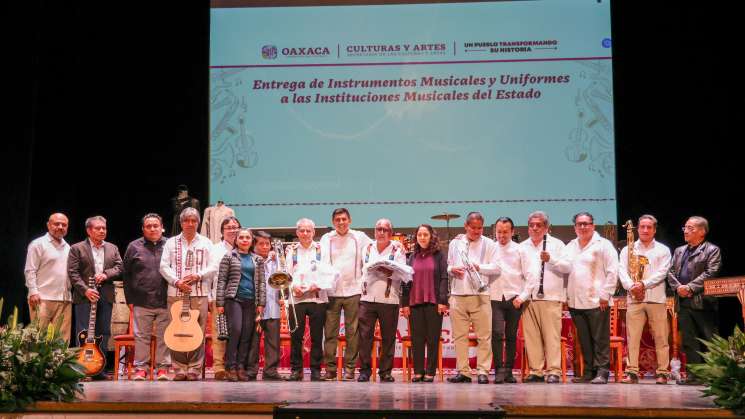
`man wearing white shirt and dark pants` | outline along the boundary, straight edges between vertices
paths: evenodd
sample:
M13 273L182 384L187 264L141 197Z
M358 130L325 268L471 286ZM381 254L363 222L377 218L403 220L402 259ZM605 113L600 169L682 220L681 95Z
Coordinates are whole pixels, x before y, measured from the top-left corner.
M523 302L527 301L528 295L526 288L526 275L528 264L519 245L512 240L514 233L514 223L509 217L500 217L495 224L495 236L497 240L496 251L496 257L502 272L490 285L490 292L492 315L491 341L495 373L494 384L509 383L517 383L512 373L515 356L518 327L522 311Z
M361 289L362 267L362 256L363 250L371 241L369 237L362 232L350 229L351 219L349 212L346 208L338 208L332 212L332 220L335 230L323 235L320 241L324 262L328 263L338 270L340 274L336 287L328 292L329 302L327 308L324 332L324 358L326 365L326 374L323 378L328 381L336 380L337 366L336 356L341 312L344 311L344 316L346 347L344 359L344 380L354 380L354 371L358 356L358 313Z
M362 292L359 314L359 354L361 366L358 381L363 382L369 381L371 373L376 373L371 370L371 355L374 338L376 321L380 321L381 349L380 347L379 374L381 382L394 382L391 372L392 368L401 291L401 282L411 282L411 275L400 271L381 267L377 269L368 269L371 265L379 261L386 260L398 265L403 269L410 270L406 263L406 254L401 243L391 240L393 232L390 220L381 219L376 222L375 229L376 243L371 243L365 248L364 257Z
M48 233L34 240L29 244L24 272L26 285L28 289L28 302L32 322L38 318L40 330L45 330L48 324L56 325L61 320L59 332L60 337L69 343L72 317L71 294L71 286L68 280L67 267L67 262L70 246L64 239L68 229L68 219L64 214L56 213L50 216L47 223Z
M563 304L566 300L565 285L565 277L556 266L556 259L549 259L549 254L561 255L565 246L562 241L548 234L549 224L548 216L542 211L535 211L528 216L528 230L529 238L520 244L530 264L527 289L531 300L523 314L523 330L528 360L529 373L522 382L545 382L551 384L559 383L561 372L561 340Z
M639 352L640 342L645 323L649 321L655 343L657 366L655 373L657 384L667 384L669 353L665 282L670 267L671 253L669 248L655 240L657 220L653 215L643 215L639 218L637 227L639 239L623 248L620 254L619 278L623 286L628 292L626 318L628 357L626 376L621 382L627 384L639 383ZM649 264L642 265L643 275L640 282L634 282L628 271L629 267L628 250L631 245L635 258L645 257Z
M500 275L500 270L495 260L496 246L492 240L482 235L484 219L480 212L472 212L467 215L464 226L466 233L464 238L450 241L448 253L448 269L451 279L450 312L453 331L453 339L456 351L457 375L447 379L452 383L471 382L468 354L469 340L469 326L473 322L473 330L477 338L477 364L479 384L488 384L488 375L492 362L491 339L491 306L488 286L480 292L479 288L489 283L489 275ZM464 252L470 265L463 259ZM481 282L477 279L481 275Z
M310 276L319 272L319 266L322 260L321 245L313 240L315 233L315 225L313 221L303 217L296 224L296 234L300 242L289 246L287 253L288 270L293 277L292 290L295 301L295 310L299 324L296 329L291 335L291 374L288 378L289 381L303 381L303 340L305 333L306 318L307 316L310 331L311 345L310 359L311 381L321 381L321 363L323 359L323 333L328 299L325 290L320 289ZM288 321L291 330L295 325L292 317Z
M561 271L569 274L567 287L568 303L572 317L576 327L584 359L584 376L572 379L576 383L606 384L608 379L610 364L610 332L609 328L610 314L610 300L615 290L618 274L618 256L616 250L611 242L601 237L595 230L593 215L587 212L581 212L573 217L577 237L567 245L557 265Z
M209 299L215 272L217 268L211 261L212 243L209 239L197 233L200 218L198 210L189 207L184 209L179 216L181 233L168 239L164 246L160 263L160 272L169 284L167 296L169 312L173 304L181 299L184 294L188 294L189 305L192 310L199 310L199 323L201 330L205 331L208 312ZM196 351L186 352L171 351L172 360L175 371L174 381L199 381L203 360L205 354L204 341Z

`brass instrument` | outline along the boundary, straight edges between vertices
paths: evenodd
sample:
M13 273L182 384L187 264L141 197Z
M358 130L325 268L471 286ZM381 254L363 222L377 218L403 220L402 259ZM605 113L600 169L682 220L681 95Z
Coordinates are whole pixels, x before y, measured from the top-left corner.
M294 298L293 293L289 291L292 281L292 277L287 270L285 254L283 246L281 241L276 240L272 243L277 261L277 271L269 276L268 283L272 288L279 290L280 298L284 300L288 300L284 305L285 314L288 322L289 332L294 332L299 326L296 314ZM290 308L292 311L294 325L290 327Z
M475 269L468 256L468 243L467 238L464 246L460 251L460 256L465 269L472 288L478 290L479 294L480 293L488 289L488 285L483 279L479 272Z
M627 231L627 244L628 260L627 267L629 276L635 284L642 281L644 273L645 266L649 264L649 261L647 257L642 255L636 255L634 251L634 244L635 240L633 231L634 227L632 221L628 220L625 224ZM632 298L639 300L639 299L632 295Z

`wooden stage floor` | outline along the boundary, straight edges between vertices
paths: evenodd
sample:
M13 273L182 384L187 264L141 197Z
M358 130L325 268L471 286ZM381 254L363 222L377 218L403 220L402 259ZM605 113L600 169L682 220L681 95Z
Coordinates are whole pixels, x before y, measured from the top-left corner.
M257 415L254 417L271 417L275 409L290 409L297 412L348 410L362 412L386 411L411 412L439 412L481 412L486 416L503 408L505 417L669 417L682 418L705 417L735 417L730 411L716 408L711 399L701 397L700 386L657 385L650 379L636 385L609 384L605 385L577 384L516 384L488 385L439 383L403 383L398 375L396 383L310 382L307 377L305 382L268 382L258 381L243 383L214 382L210 380L199 382L152 382L114 381L85 383L84 400L72 403L39 402L25 417L100 417L104 414L129 414L141 419L155 415L180 413L217 415L228 414Z

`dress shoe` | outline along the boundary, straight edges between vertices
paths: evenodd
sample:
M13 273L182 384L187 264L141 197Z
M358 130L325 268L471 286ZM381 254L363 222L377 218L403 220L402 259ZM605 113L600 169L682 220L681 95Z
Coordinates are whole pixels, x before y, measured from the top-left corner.
M179 372L174 375L173 381L186 381L187 379L187 375Z
M224 370L219 370L214 373L214 380L218 381L222 381L226 380L227 376L227 372Z
M346 370L343 376L343 381L354 381L355 379L355 377L354 370Z
M656 377L656 384L667 384L668 380L667 376L664 374L657 374Z
M133 378L136 381L143 381L147 379L147 372L144 370L137 370Z
M703 385L703 383L693 377L685 377L687 378L683 378L676 380L676 384L681 385Z
M430 383L433 382L435 377L434 376L426 375L422 377L422 382Z
M236 374L237 380L242 381L249 381L249 375L246 370L242 368L238 368L237 370L236 368Z
M156 380L159 381L168 381L170 380L167 369L163 368L164 369L158 369L156 373Z
M336 372L326 371L325 375L323 375L322 379L325 381L335 381L337 380L337 376Z
M607 382L608 378L606 376L602 375L598 375L589 382L592 384L607 384Z
M627 373L626 375L621 381L622 384L637 384L639 383L639 379L637 375L633 373Z
M257 375L247 374L245 380L241 380L244 381L248 381L246 382L252 381L256 381L257 379Z
M266 374L263 374L262 379L264 381L283 381L283 377L276 373L272 373L268 374L264 373Z
M544 381L544 377L536 375L537 374L530 374L523 379L523 383L543 383Z
M299 371L293 371L289 377L288 376L287 381L303 381L303 372Z
M395 382L395 378L391 375L389 374L384 375L380 376L380 381L390 383Z
M559 376L554 374L550 374L546 379L546 383L551 384L556 384L561 382L559 381L561 381Z
M226 375L225 380L231 382L237 382L239 379L239 373L237 369L233 368L230 368L226 373Z
M477 380L478 384L488 384L489 382L488 376L485 374L479 374Z
M446 380L451 383L471 383L472 379L464 374L458 373L456 376L447 378L449 379Z
M517 383L517 381L513 375L512 374L508 374L504 379L504 383Z
M322 381L323 379L320 373L321 372L312 372L311 374L310 381Z
M412 377L411 382L419 382L423 381L423 376L421 375L417 375Z
M582 376L578 377L573 377L572 379L572 383L589 383L592 381L593 377L591 376Z
M198 373L194 372L190 372L186 374L187 378L187 381L200 381L201 379L200 375Z
M370 379L369 375L368 375L365 373L360 373L358 378L357 379L358 382L368 382Z

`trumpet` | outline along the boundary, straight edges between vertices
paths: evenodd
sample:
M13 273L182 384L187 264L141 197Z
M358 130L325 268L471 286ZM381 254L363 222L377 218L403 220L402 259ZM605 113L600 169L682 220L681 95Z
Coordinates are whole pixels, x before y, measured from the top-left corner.
M465 269L472 288L478 290L479 294L480 293L488 289L488 285L483 279L479 272L475 269L468 256L468 242L466 241L464 247L460 251L460 257Z
M294 325L289 327L289 332L292 333L298 328L298 322L296 314L295 304L293 294L289 290L292 283L292 277L287 270L285 254L281 241L275 240L273 243L273 247L277 260L277 271L269 276L268 283L272 288L279 290L280 298L284 300L288 300L284 305L285 315L289 323L291 309L294 322Z

